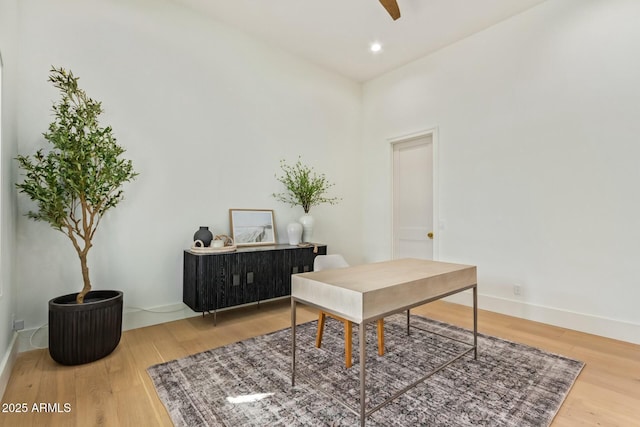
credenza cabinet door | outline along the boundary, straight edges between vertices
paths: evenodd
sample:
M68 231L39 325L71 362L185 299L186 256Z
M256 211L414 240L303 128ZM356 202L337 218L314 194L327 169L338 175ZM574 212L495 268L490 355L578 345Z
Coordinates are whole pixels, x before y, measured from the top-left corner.
M258 272L255 280L259 298L259 300L265 300L272 299L277 297L276 290L276 283L282 272L278 268L279 262L278 260L282 258L283 251L272 251L266 256L262 256L256 260L256 265L255 270Z
M237 257L231 257L226 253L219 259L220 269L219 281L215 282L218 291L217 302L217 308L222 308L242 304L244 300L244 285L242 279L243 276L241 260Z
M183 283L183 302L195 311L200 312L215 310L217 308L216 299L216 264L215 260L207 257L202 257L194 256L185 251L184 256Z
M319 247L317 254L313 252L313 248L309 247L310 248L301 248L297 250L284 251L283 256L279 264L281 272L282 281L277 284L276 289L276 297L291 295L291 275L306 272L313 271L313 263L316 255L322 254L326 254L326 247L324 247L322 253Z

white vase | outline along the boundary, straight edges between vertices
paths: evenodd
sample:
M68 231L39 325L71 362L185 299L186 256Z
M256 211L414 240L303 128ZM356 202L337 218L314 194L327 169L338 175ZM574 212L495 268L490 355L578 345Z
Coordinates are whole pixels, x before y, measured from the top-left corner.
M290 245L297 245L301 242L301 238L303 231L303 225L297 222L292 223L288 224L287 229L288 237Z
M311 242L312 234L313 234L314 218L310 214L306 213L300 218L299 222L302 224L303 231L302 236L302 242Z

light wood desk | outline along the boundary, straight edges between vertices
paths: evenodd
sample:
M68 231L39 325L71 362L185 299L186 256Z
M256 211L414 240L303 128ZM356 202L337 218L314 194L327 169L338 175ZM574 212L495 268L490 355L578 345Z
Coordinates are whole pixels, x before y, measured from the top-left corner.
M292 351L292 385L295 385L296 367L296 304L300 302L346 319L358 324L360 367L360 408L359 412L345 402L337 401L360 417L361 425L365 425L366 417L456 360L472 351L477 358L477 275L475 266L414 259L396 260L294 275L292 277L291 304ZM407 330L409 334L409 309L468 289L473 289L473 314L474 320L473 343L470 348L398 392L386 401L370 409L366 409L366 371L365 367L366 353L366 340L365 336L366 324L398 312L407 311Z

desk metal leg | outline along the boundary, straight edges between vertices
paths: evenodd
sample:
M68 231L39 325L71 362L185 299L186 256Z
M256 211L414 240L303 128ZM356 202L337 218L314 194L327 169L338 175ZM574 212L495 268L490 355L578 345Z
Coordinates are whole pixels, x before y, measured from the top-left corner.
M360 357L360 423L361 427L365 427L366 417L366 404L365 399L366 395L365 391L366 385L365 363L366 357L366 323L363 322L359 327L359 335Z
M407 327L407 335L410 335L410 309L407 309Z
M477 360L477 286L476 286L474 287L473 288L473 313L474 331L473 335L474 355L474 360Z
M292 370L291 385L295 386L296 361L296 302L292 297L291 302L291 320L292 342L292 349L291 347L292 357L291 368Z

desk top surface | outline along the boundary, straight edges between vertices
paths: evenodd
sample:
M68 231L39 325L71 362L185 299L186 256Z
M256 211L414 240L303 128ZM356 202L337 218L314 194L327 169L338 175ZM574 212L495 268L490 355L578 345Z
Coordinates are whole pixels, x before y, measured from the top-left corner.
M308 279L357 292L364 293L419 280L426 279L466 270L473 270L475 275L475 266L409 258L360 265L300 274L293 277Z
M475 266L416 259L401 259L293 275L291 296L296 299L319 307L357 322L410 306L418 302L436 298L460 291L476 285L477 275Z

